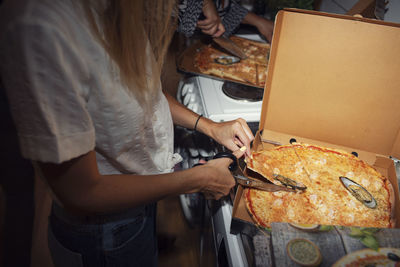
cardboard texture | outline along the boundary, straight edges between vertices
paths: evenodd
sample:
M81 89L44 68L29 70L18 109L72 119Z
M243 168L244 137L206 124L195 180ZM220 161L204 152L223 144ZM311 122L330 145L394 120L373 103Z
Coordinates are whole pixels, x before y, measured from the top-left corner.
M372 165L392 182L395 192L395 209L396 227L400 229L400 213L399 188L393 162L388 156L400 157L400 24L390 23L369 19L311 11L288 9L279 12L276 18L263 101L259 131L251 149L264 149L279 144L288 144L291 138L295 138L297 142L316 144L340 149L350 152L357 152L359 157ZM252 222L241 197L242 189L238 188L234 203L233 220Z

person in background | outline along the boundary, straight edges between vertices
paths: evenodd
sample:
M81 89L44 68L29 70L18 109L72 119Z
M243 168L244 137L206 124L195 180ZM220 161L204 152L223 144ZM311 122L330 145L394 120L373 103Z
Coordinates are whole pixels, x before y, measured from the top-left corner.
M238 158L248 153L253 136L244 119L216 123L189 110L162 90L160 80L161 67L171 37L176 28L177 3L173 0L103 0L60 1L46 0L5 0L0 9L0 71L17 131L22 155L33 162L35 169L50 187L53 198L53 205L49 220L49 246L55 266L157 266L157 245L155 235L156 201L165 197L186 193L201 192L209 198L218 199L229 193L235 182L228 168L231 160L226 158L211 160L200 166L172 173L173 168L182 158L173 152L173 124L202 132L232 151Z
M241 23L251 25L257 28L260 34L269 42L271 42L273 33L274 23L267 19L254 13L249 11L240 5L238 1L234 0L182 0L179 9L180 13L178 31L182 33L187 37L192 36L197 26L200 30L204 33L214 37L218 37L222 35L231 36Z

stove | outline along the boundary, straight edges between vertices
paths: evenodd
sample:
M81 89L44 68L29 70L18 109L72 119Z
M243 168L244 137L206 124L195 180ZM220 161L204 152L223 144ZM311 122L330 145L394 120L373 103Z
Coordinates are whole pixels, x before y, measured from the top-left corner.
M204 116L218 122L232 120L241 117L247 121L259 121L261 110L263 89L230 82L226 82L197 76L194 80L195 85L199 90L200 97L202 101ZM249 98L245 98L247 94Z
M214 121L219 122L243 118L247 123L254 134L258 129L262 105L263 89L232 82L200 76L188 75L181 80L178 86L177 99L184 105L195 112ZM204 220L210 223L212 228L215 253L218 267L246 267L250 265L246 252L248 246L245 239L240 234L234 235L230 233L234 192L229 196L218 201L207 201L204 206L204 199L198 194L189 194L181 195L180 199L183 212L190 225L204 226ZM208 137L200 133L177 127L175 132L176 144L176 151L182 155L184 159L180 166L184 169L190 168L202 158L210 158L223 148ZM258 34L247 34L240 37L261 41ZM200 241L200 257L203 250L203 239Z
M188 108L199 114L218 122L232 120L240 117L246 120L254 134L258 129L258 127L261 110L263 91L262 89L231 82L226 82L219 80L198 76L188 76L181 80L178 88L177 99ZM186 194L180 196L181 205L184 214L190 225L204 225L203 219L210 221L212 229L214 242L214 246L217 262L217 266L244 267L249 266L241 238L239 235L234 235L230 233L230 227L232 218L233 198L234 194L218 201L208 201L207 205L200 203L203 201L199 194ZM200 158L210 158L216 154L222 148L209 138L202 134L182 129L176 129L177 144L181 144L175 148L183 157L182 168L184 169L189 168L196 164ZM203 211L205 205L207 210Z
M263 88L254 87L238 83L204 77L198 76L193 76L186 79L182 80L178 88L178 98L183 104L197 113L202 114L206 117L218 122L236 119L240 117L244 119L248 122L258 122L260 118L263 93ZM243 34L237 36L257 41L263 41L258 34Z
M256 87L249 86L233 82L225 81L222 86L222 92L228 97L234 100L237 100L243 102L258 102L262 101L263 95L264 90L260 88Z

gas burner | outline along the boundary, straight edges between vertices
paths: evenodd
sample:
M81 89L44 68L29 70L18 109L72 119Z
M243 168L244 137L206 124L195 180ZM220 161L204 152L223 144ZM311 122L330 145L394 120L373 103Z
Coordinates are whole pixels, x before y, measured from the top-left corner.
M234 99L237 100L248 102L254 102L261 101L263 97L263 89L246 85L241 84L227 81L225 81L222 86L222 91L223 91L225 95Z

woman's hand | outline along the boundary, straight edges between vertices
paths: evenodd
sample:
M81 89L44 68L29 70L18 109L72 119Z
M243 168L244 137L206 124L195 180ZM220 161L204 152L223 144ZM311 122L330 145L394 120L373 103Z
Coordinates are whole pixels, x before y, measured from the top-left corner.
M250 143L254 138L252 133L245 120L240 118L235 120L224 122L215 122L207 118L197 114L187 108L173 97L166 93L166 95L170 108L174 123L177 125L198 131L205 134L230 150L234 151L246 145L246 154L250 156Z
M240 148L244 146L246 147L246 154L250 157L250 143L254 138L252 133L245 120L241 118L235 120L224 122L216 123L214 122L210 128L210 136L216 141L230 150L235 151Z
M215 5L212 0L204 0L203 7L203 13L206 19L202 20L198 20L197 26L201 29L203 33L207 34L213 37L218 37L222 35L225 31L225 27L224 27L216 9Z
M234 179L231 173L228 168L232 161L231 159L227 158L219 158L208 161L206 164L194 168L202 168L202 172L204 173L203 180L204 182L200 192L204 193L205 197L208 199L218 199L226 195L228 195L232 187L236 184ZM239 149L232 153L238 158L242 157L244 154L244 152Z

